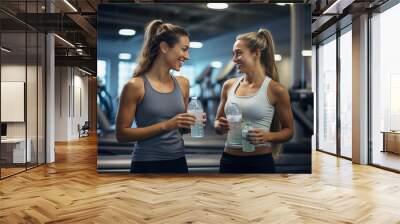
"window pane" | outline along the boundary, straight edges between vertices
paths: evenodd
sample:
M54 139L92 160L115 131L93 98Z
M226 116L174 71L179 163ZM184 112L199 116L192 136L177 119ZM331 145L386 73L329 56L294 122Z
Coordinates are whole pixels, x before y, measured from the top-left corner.
M26 161L31 162L31 142L28 136L28 144L26 144L26 133L25 104L26 76L27 72L26 55L26 32L1 33L1 47L8 50L1 50L1 98L1 122L5 130L2 134L1 147L1 172L2 178L25 170L25 165Z
M352 156L352 35L351 31L347 32L340 37L340 95L340 103L341 137L341 155L351 158Z
M332 153L336 153L336 40L335 39L325 44L319 46L318 52L318 97L319 119L318 125L319 125L318 141L318 145L319 149Z
M398 21L400 21L400 4L397 5L382 13L374 15L371 20L372 37L371 38L372 44L371 55L372 63L371 86L372 90L371 105L371 119L372 123L371 127L372 139L372 163L398 170L400 170L400 155L392 152L400 152L400 113L399 109L400 83L400 64L398 60L398 54L400 51L400 45L398 41L400 37L400 30L393 27L398 27ZM390 139L384 139L383 132L390 132L385 136ZM390 133L392 131L397 133Z
M134 69L136 68L137 64L133 62L119 62L118 67L118 96L120 96L122 89L129 79L131 79L133 76Z
M105 80L107 72L107 64L105 60L97 60L97 78L101 83L105 83Z

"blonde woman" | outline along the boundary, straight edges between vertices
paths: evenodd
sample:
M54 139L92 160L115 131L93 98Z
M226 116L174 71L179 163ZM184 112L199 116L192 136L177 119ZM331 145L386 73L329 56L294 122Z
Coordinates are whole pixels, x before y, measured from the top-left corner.
M138 65L134 73L134 77L127 83L123 89L116 121L116 138L121 142L137 141L137 146L134 150L131 169L132 173L187 173L188 169L184 153L184 145L182 136L177 129L188 128L195 123L195 116L186 112L189 98L189 83L187 79L179 76L175 77L170 74L171 69L179 71L185 61L189 59L189 34L181 27L158 20L153 20L146 27L142 51L138 59ZM138 128L131 128L133 120L135 120Z
M226 144L220 163L220 173L275 173L273 154L280 148L278 143L287 141L291 139L293 135L293 118L288 91L280 84L274 57L275 52L273 39L271 33L265 29L261 29L257 32L253 32L242 34L237 37L233 47L233 61L237 67L244 75L238 78L234 78L226 81L223 86L222 90L220 103L214 124L214 128L218 134L226 134L229 130L229 124L225 114L226 106L232 103L237 105L240 109L242 113L242 119L251 122L255 128L250 130L247 136L248 141L255 146L254 152L243 152L241 146Z

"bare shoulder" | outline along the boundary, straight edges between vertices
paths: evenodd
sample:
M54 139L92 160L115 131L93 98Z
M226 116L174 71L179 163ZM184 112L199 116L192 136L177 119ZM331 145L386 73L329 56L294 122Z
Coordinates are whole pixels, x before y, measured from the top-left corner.
M144 82L142 78L140 77L134 77L129 80L128 81L125 85L122 92L122 95L124 95L130 98L132 97L135 98L142 98L144 94Z
M189 81L186 77L182 76L175 76L176 80L177 80L181 87L186 87L187 89L190 85Z
M224 82L223 86L223 90L228 91L232 86L238 78L236 77L237 78L232 78L227 80L227 81Z
M279 83L273 80L271 80L270 83L269 87L271 91L271 92L274 96L279 98L286 95L287 93L288 95L288 92L286 88L286 87Z

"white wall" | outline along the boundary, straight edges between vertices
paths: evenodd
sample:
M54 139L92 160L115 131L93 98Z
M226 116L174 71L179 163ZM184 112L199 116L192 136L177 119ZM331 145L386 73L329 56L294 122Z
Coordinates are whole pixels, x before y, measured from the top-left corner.
M79 138L78 128L78 124L83 125L88 119L88 78L81 72L78 69L70 67L56 67L56 76L55 107L55 122L56 124L55 141L67 141Z
M33 162L36 162L37 154L39 152L39 164L44 162L44 139L44 127L45 123L44 118L44 92L43 85L44 87L42 68L28 65L27 67L23 64L18 64L3 64L1 67L1 82L26 82L26 105L22 109L24 114L26 110L26 121L22 122L7 122L7 137L12 138L25 138L25 134L29 140L30 138L31 147ZM6 110L10 110L10 108L1 108L2 111ZM28 80L25 81L26 75Z

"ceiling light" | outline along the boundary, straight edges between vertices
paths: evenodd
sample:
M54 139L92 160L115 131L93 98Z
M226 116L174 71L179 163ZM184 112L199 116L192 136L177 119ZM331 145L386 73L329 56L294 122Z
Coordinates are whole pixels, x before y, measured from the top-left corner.
M208 3L207 6L208 8L213 9L224 9L228 8L228 4L226 3Z
M321 13L324 14L341 14L343 10L341 10L341 7L347 6L351 4L354 1L346 0L337 0L325 10Z
M84 73L90 75L91 75L93 74L85 70L78 67L78 71L79 70Z
M276 5L283 6L289 5L289 6L293 4L294 3L275 3Z
M10 53L12 51L6 48L2 47L1 46L1 51L3 51L7 53Z
M211 63L211 67L216 68L221 68L222 66L222 62L218 61L212 61Z
M302 50L301 52L302 56L308 57L312 56L312 50Z
M202 48L203 46L204 45L200 42L190 42L190 48Z
M132 56L130 53L120 53L119 55L119 59L122 60L130 60Z
M69 0L64 0L64 1L73 11L78 12L78 10L69 2L67 1Z
M281 61L282 60L282 56L280 54L276 54L274 55L275 61Z
M120 29L119 31L119 35L126 36L134 36L136 33L137 32L133 29Z
M75 48L75 45L74 45L65 39L60 36L56 34L53 35L62 41L66 44L73 48Z

